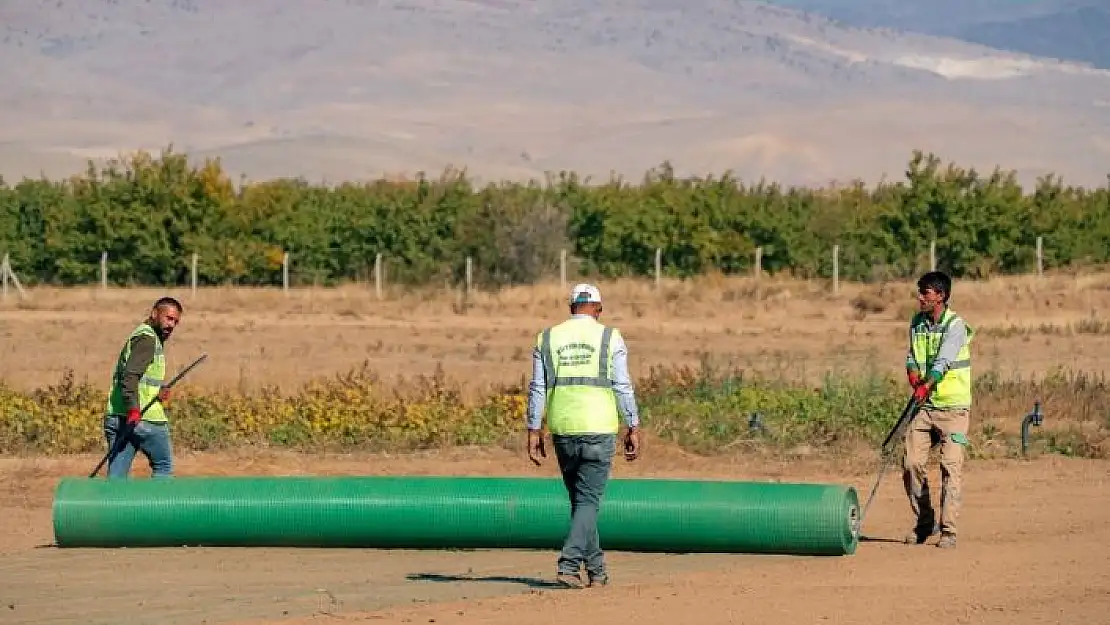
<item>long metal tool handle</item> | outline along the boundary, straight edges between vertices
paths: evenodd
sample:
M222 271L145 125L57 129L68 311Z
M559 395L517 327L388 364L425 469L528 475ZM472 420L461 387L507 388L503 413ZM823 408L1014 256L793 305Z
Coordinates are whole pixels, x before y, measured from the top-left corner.
M862 510L859 523L861 532L868 511L873 501L883 477L894 457L894 450L901 439L905 430L916 415L920 407L913 397L911 396L895 424L884 440L880 450L880 468L869 496ZM894 444L892 449L891 445L892 440Z
M134 428L133 424L124 423L117 434L111 447L88 476L92 478L98 474L102 467L118 454L126 445L128 439ZM207 359L208 353L204 353L171 379L162 388L171 388L183 378L187 373ZM140 414L144 414L156 401L160 401L157 395L141 408Z
M890 462L893 458L893 454L888 454L883 452L879 471L868 498L862 510L859 523L861 532L867 513L876 494L879 486L886 471L889 467Z
M919 407L913 396L911 396L896 422L884 440L881 447L885 452L889 448L891 441L896 439L901 436L905 428L914 417Z

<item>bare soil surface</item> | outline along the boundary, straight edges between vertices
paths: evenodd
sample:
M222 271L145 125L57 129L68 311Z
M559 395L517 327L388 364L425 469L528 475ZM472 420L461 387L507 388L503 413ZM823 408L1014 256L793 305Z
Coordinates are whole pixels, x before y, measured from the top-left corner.
M908 527L908 510L897 473L888 473L864 528L865 538L855 555L831 558L713 554L677 555L609 553L614 582L609 587L576 591L550 588L556 553L541 551L397 551L366 549L59 549L52 547L51 502L53 485L60 476L87 473L97 457L0 459L0 621L6 624L73 623L215 623L288 624L341 622L482 624L563 623L577 612L598 623L892 623L1110 623L1110 462L1047 456L1026 460L974 462L968 467L959 547L949 551L895 543ZM506 450L456 450L407 456L366 455L314 456L270 452L183 455L179 474L359 474L554 475L554 462L536 469L519 453ZM651 447L641 462L615 465L616 476L679 476L712 479L792 479L853 484L865 498L875 476L868 462L810 461L803 464L767 463L736 457L702 459L665 447ZM135 478L144 479L148 469L140 461Z

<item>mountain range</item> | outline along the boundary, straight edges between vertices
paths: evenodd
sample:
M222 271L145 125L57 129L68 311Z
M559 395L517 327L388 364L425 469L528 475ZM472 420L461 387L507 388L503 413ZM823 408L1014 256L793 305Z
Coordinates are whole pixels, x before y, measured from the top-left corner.
M817 13L855 27L872 28L887 28L961 39L987 46L1039 56L1086 63L1102 69L1110 69L1110 4L1102 0L936 0L925 2L918 0L776 0L776 4Z
M0 5L0 172L9 182L23 176L60 176L84 171L86 159L103 159L140 149L156 152L169 145L195 159L218 156L233 175L254 179L290 176L328 182L464 168L480 181L542 177L546 171L571 170L605 180L614 172L632 180L667 160L679 174L721 174L799 184L901 177L914 148L966 167L1015 169L1024 183L1051 172L1077 184L1104 184L1110 167L1110 60L1106 59L1107 11L1089 2L974 0L784 0L772 3L734 0L362 0L12 0Z

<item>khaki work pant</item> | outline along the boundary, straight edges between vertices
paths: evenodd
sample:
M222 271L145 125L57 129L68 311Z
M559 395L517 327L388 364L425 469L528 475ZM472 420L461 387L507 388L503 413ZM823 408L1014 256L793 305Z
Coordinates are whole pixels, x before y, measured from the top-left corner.
M906 431L903 481L912 511L916 519L916 530L923 535L929 535L935 525L935 515L930 495L927 466L930 451L936 444L940 445L941 496L940 501L941 511L940 528L942 532L955 534L961 505L962 470L965 457L970 413L970 409L932 409L922 408Z

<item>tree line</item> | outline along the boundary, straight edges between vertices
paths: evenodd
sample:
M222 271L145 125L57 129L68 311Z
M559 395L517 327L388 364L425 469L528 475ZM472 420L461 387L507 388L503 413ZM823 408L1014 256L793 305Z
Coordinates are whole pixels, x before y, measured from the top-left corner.
M935 154L913 151L902 179L869 187L860 182L822 188L792 187L765 181L746 183L729 174L682 178L666 162L635 183L617 178L598 184L569 171L550 175L543 181L476 184L462 172L449 170L436 177L323 185L290 178L235 185L216 159L190 165L187 156L167 148L157 156L142 152L61 180L25 178L14 184L0 180L0 255L6 251L24 283L70 285L97 281L102 251L111 258L110 282L117 285L178 285L188 283L192 254L199 254L198 284L281 284L283 253L291 254L294 283L332 284L371 277L377 253L387 259L390 282L412 284L461 280L466 256L472 257L474 286L492 288L558 276L561 249L567 250L579 274L607 277L652 275L658 247L665 275L684 277L715 271L730 274L751 272L757 247L762 247L762 271L813 278L832 276L832 247L838 244L840 279L867 281L910 276L928 266L930 241L937 240L937 266L960 278L1033 271L1037 236L1043 237L1045 268L1107 262L1110 251L1110 192L1107 187L1085 188L1065 184L1054 174L1040 178L1032 189L1022 189L1014 173L997 169L988 174L942 162Z

